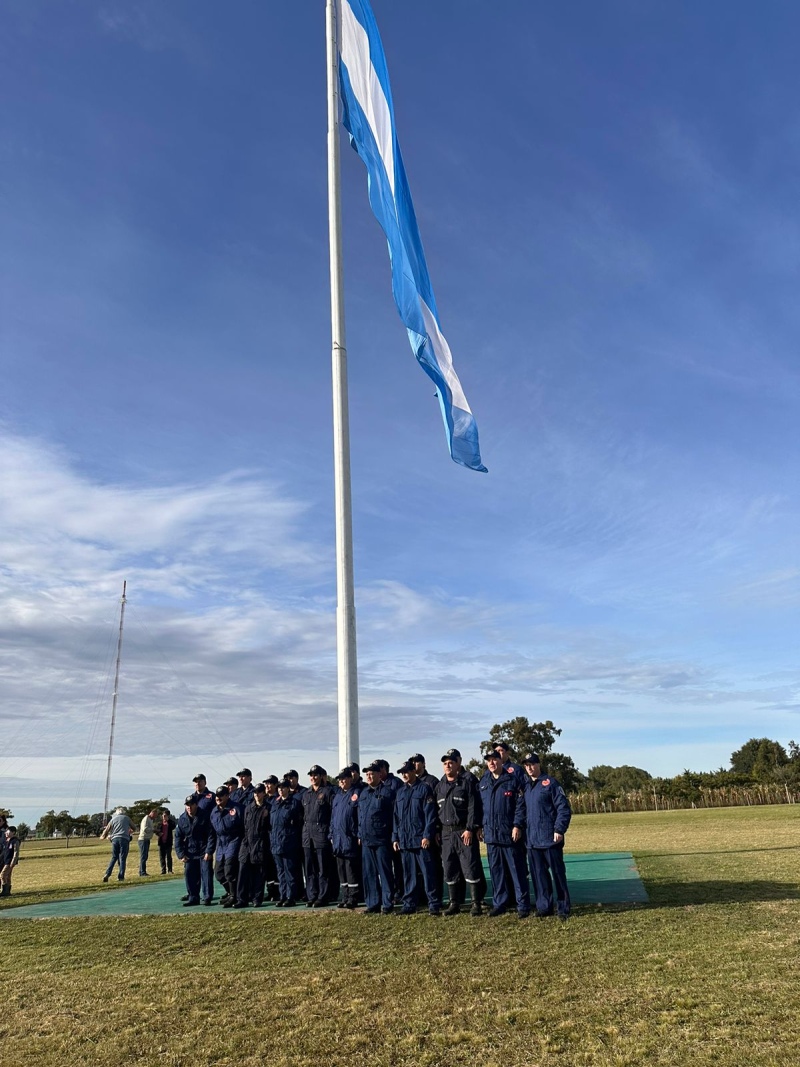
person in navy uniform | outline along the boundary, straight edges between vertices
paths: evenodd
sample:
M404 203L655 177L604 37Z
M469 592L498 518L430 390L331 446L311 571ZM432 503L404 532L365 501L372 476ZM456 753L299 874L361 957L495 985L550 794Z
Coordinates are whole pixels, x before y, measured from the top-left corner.
M201 875L204 858L209 855L209 836L210 826L208 814L199 808L196 794L190 794L185 798L184 805L185 811L179 816L174 832L174 847L178 860L183 863L186 894L183 907L199 906L202 883ZM203 897L204 905L211 905L212 901L210 894Z
M366 914L384 913L389 915L393 910L393 900L395 888L392 861L392 847L394 792L382 779L382 766L376 761L364 768L367 784L365 789L359 794L357 815L360 841L362 849L362 865L366 905Z
M239 870L235 908L243 908L252 903L257 907L263 906L268 868L267 858L271 856L270 847L270 807L266 801L266 787L262 782L253 787L253 801L245 807L244 818L244 831L239 850Z
M425 758L421 753L416 753L408 758L407 763L413 763L415 767L417 778L420 781L429 785L434 792L439 782L439 778L427 771Z
M408 915L417 912L418 880L418 870L421 872L430 915L437 917L441 915L441 899L438 893L436 874L430 846L435 840L438 827L437 807L431 787L418 779L415 763L408 761L396 771L405 783L398 790L395 797L393 831L393 849L401 856L403 871L403 891L401 915Z
M304 853L307 901L306 906L310 908L324 907L329 901L331 896L338 895L333 868L333 854L329 838L332 807L335 791L327 781L327 772L322 766L314 764L309 770L310 786L300 797L303 808L303 822L302 841Z
M427 783L434 794L439 782L439 778L427 771L425 756L417 752L406 761L415 765L418 780ZM437 890L440 902L443 898L444 888L444 881L440 843L437 834L430 846L431 857L433 861L437 885Z
M507 773L516 777L520 788L524 788L526 780L526 775L522 765L511 760L511 750L509 745L505 741L500 741L493 748L501 754L503 770Z
M300 800L292 792L292 782L285 778L279 782L277 799L273 803L270 810L271 826L270 842L277 869L280 893L280 897L276 907L295 907L301 887L298 857L302 833L302 808Z
M351 767L346 767L340 771L337 777L339 788L333 799L329 835L333 853L336 861L341 892L341 898L337 906L341 909L354 910L358 904L360 893L360 863L357 862L360 852L358 836L358 800L361 791L354 787Z
M524 831L526 814L523 783L519 783L515 774L509 774L504 766L501 751L489 750L483 755L488 768L479 783L483 810L483 823L482 836L486 845L492 884L492 908L489 913L490 917L502 915L509 909L509 880L513 886L516 908L520 918L528 918L531 908L524 845Z
M252 774L249 768L244 768L237 773L237 780L231 792L231 802L237 805L244 815L246 808L253 802L254 796L254 785L252 781Z
M194 776L193 781L195 788L193 794L199 810L209 819L212 811L216 808L215 793L208 788L206 776L200 773ZM204 899L214 899L214 862L213 855L209 855L208 859L201 860L201 894Z
M527 777L524 796L526 809L526 839L531 876L536 894L536 916L553 915L555 890L555 908L560 919L566 921L570 912L570 901L563 855L565 834L571 821L571 809L565 791L553 776L542 775L539 756L535 753L528 753L523 762Z
M362 778L360 765L356 762L349 764L349 768L352 773L352 782L353 788L359 792L365 788L366 784Z
M441 758L444 773L435 792L441 828L441 842L444 877L448 887L450 903L444 914L455 915L460 912L464 881L469 888L471 904L470 915L481 916L485 884L478 837L482 824L482 810L480 792L475 776L461 767L461 753L456 749L450 749Z
M216 853L215 877L226 891L220 901L223 907L231 907L235 904L239 865L238 854L244 830L243 818L239 807L231 803L228 785L222 785L215 792L215 809L210 815L209 855Z
M277 902L280 898L277 870L270 846L267 853L266 866L266 894L268 901ZM274 775L269 775L262 780L266 788L265 801L271 810L272 806L278 795L278 777Z

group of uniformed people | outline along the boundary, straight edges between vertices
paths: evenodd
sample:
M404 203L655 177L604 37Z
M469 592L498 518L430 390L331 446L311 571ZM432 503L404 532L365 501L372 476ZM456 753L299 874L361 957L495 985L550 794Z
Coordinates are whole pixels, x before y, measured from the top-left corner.
M212 792L203 773L197 775L174 832L175 851L185 870L185 908L214 902L214 878L222 886L221 906L239 909L273 903L277 907L324 907L334 903L351 911L364 901L366 914L415 913L421 905L434 917L442 914L445 883L448 899L445 915L458 914L469 895L471 915L482 915L487 886L480 850L481 841L486 845L492 888L491 917L515 908L519 917L552 915L566 919L571 909L562 849L572 813L564 790L553 777L542 773L539 754L529 752L520 764L512 762L507 744L483 752L486 770L481 779L463 767L460 752L452 747L441 758L442 778L428 773L424 757L417 752L392 774L387 761L379 759L360 769L355 763L339 771L334 788L324 768L315 764L309 771L310 787L301 786L296 770L255 783L248 767ZM532 902L528 873L535 891Z

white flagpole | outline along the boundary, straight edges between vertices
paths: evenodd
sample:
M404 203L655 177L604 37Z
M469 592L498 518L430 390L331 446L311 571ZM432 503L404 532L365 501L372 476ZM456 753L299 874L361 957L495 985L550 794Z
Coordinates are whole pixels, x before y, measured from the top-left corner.
M337 640L339 759L342 766L359 759L358 693L353 563L352 514L348 398L341 229L338 58L338 19L337 0L327 0L328 168L332 343L334 459L337 581Z

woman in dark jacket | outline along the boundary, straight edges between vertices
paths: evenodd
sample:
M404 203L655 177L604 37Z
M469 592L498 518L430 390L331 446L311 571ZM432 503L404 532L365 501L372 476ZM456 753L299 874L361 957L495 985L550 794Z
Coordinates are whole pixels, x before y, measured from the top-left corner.
M176 821L167 809L162 809L161 822L156 824L156 835L158 840L161 874L173 873L173 838Z

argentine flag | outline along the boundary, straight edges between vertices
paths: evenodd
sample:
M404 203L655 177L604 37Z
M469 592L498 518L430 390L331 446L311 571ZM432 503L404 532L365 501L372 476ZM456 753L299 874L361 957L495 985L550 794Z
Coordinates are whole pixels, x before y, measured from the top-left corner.
M343 105L343 120L352 144L367 167L370 204L388 239L394 298L417 360L436 385L452 460L474 470L485 472L480 455L477 426L455 371L449 346L442 332L395 127L393 104L385 57L375 19L368 0L340 0L339 75Z

